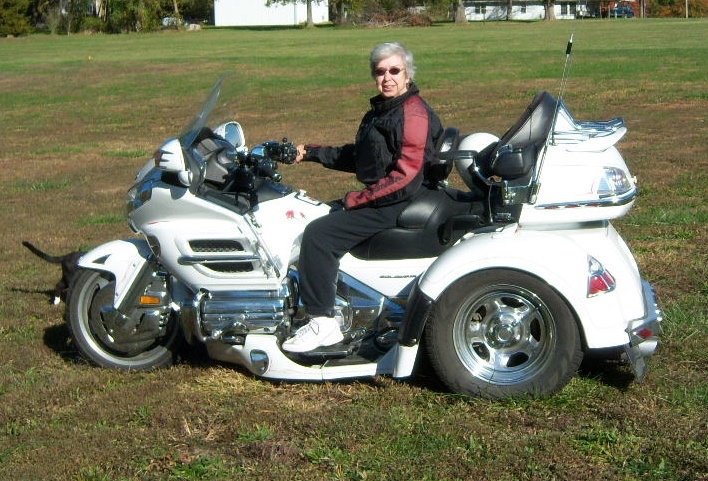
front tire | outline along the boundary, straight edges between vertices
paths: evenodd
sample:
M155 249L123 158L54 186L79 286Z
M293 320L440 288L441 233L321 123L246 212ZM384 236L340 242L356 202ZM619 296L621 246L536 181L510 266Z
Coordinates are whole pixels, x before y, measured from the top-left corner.
M117 326L108 319L102 310L113 306L115 283L107 273L90 270L82 270L78 275L73 285L68 306L68 322L72 338L81 356L87 360L103 367L122 370L147 370L172 365L182 343L182 337L177 321L172 317L159 327L159 333L154 336L140 332L137 328L134 335L123 333L120 337L115 335ZM132 316L141 316L141 311L133 308ZM143 318L138 318L138 327Z
M550 394L562 388L577 371L583 356L577 324L574 315L565 302L550 286L538 278L522 272L504 269L491 269L462 278L445 291L436 304L426 326L426 335L431 363L438 376L448 388L455 392L495 399L524 395L542 396Z

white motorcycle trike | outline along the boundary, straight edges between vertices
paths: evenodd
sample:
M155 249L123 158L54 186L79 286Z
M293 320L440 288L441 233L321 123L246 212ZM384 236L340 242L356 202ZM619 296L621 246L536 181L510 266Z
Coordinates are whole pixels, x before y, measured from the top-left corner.
M298 355L281 351L281 342L307 320L299 304L297 263L302 232L309 222L328 213L332 207L280 182L276 161L293 162L294 146L286 142L266 142L247 150L241 125L232 121L209 128L208 119L223 89L218 81L201 112L183 134L166 142L139 174L128 198L128 222L139 238L111 241L92 250L79 261L83 271L74 283L67 315L75 345L83 356L101 366L129 370L148 369L172 364L183 344L204 343L211 358L240 365L255 375L280 380L328 380L385 375L400 378L412 376L417 358L428 354L433 370L451 391L494 398L525 394L544 395L562 388L573 376L587 351L618 354L630 363L639 379L645 374L645 360L657 348L661 317L652 289L640 276L635 260L610 220L627 214L637 194L635 182L614 144L627 132L622 120L579 123L561 102L545 92L538 94L516 124L500 138L483 133L460 136L455 129L447 129L435 163L426 170L427 190L401 214L396 228L384 231L355 248L341 260L336 311L345 337L341 343ZM455 167L468 189L452 189L445 180Z

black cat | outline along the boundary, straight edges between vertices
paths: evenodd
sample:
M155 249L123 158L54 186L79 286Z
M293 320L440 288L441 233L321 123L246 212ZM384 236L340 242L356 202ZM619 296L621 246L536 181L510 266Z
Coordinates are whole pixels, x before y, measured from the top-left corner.
M50 263L61 264L62 276L55 286L51 302L56 305L62 301L67 302L70 294L69 290L74 276L78 270L78 261L85 252L81 251L76 251L68 253L64 255L54 256L44 252L26 240L21 243L33 253L42 259Z

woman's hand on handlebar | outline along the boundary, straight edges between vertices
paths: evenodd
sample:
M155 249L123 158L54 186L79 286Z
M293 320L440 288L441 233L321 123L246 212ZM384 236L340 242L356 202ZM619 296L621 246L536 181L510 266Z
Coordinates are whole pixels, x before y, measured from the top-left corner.
M295 164L299 164L303 160L306 153L306 149L304 145L300 144L296 146L297 154L294 161Z

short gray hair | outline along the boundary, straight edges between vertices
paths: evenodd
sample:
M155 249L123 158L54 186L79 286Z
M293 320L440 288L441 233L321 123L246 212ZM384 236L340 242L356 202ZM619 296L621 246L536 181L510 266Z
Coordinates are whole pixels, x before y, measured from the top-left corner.
M385 59L395 55L401 56L405 63L405 69L411 81L414 80L416 68L415 66L412 52L399 42L386 42L376 45L372 50L370 56L370 68L372 77L376 75L374 72L378 63Z

